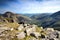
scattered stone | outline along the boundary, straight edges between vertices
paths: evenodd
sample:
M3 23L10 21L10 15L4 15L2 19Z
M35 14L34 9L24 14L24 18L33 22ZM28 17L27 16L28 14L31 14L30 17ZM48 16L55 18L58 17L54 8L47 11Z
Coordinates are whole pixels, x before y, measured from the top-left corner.
M48 39L50 40L54 40L53 37L52 39Z
M58 37L60 38L60 31L58 31L58 35L59 33Z
M16 35L18 39L22 39L25 38L25 34L26 33L22 32Z
M60 39L54 38L54 40L58 40Z
M24 26L27 26L29 24L24 24Z
M10 29L11 31L15 29L13 28Z
M20 24L20 26L18 28L19 31L23 30L24 27L23 24Z
M0 34L5 31L6 30L0 30Z
M39 39L33 38L28 39L31 40L37 40Z
M54 29L52 28L46 28L47 31L54 31Z
M56 35L52 34L49 34L49 38L48 36L49 39L54 38L56 38Z
M41 34L37 32L34 32L30 34L32 36L36 38L40 38L38 37L41 36Z
M29 37L32 32L32 28L28 28L27 30L26 28L26 32Z
M27 28L26 31L28 36L32 33L36 31L36 28L34 27L30 28Z
M41 34L41 38L45 38L45 35Z
M43 29L43 27L39 27L42 29Z
M43 40L48 40L50 39L44 38L40 39Z
M0 39L3 40L5 39L5 40L13 40L14 38L16 38L16 40L18 39L19 40L23 39L23 38L25 38L26 36L32 36L33 37L27 40L39 40L39 38L41 38L41 40L60 40L60 31L57 30L55 30L53 28L45 28L44 30L43 27L37 27L38 26L33 24L33 25L30 25L30 24L25 24L22 22L20 23L20 26L16 28L14 28L13 27L11 28L11 27L6 27L6 26L5 27L3 25L0 25ZM40 30L37 32L38 29L40 28ZM41 31L40 31L41 30Z
M1 34L0 36L5 36L5 34Z

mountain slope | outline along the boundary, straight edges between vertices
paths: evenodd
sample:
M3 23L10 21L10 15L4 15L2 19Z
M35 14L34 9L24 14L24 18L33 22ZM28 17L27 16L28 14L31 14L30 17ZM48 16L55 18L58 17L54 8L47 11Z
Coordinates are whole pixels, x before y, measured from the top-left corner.
M52 14L44 14L44 15L43 14L40 14L40 15L35 15L35 16L32 16L32 19L34 19L37 20L35 21L35 25L37 23L37 25L42 26L43 27L46 28L46 27L52 27L56 29L59 29L60 30L59 28L60 28L60 11L57 12ZM37 21L37 22L36 22Z
M7 20L8 22L18 22L18 23L22 21L26 21L26 22L32 20L28 17L27 16L24 16L20 14L16 14L11 12L6 12L3 14L0 15L1 18L0 18L0 20L2 20L2 21L4 20L6 21ZM2 19L3 19L3 20ZM6 20L5 19L6 19Z

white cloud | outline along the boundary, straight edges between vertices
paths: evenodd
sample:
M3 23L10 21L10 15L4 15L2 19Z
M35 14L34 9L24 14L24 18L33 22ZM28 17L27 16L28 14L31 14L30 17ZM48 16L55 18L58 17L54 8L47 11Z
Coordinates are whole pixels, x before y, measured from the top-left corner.
M55 0L51 1L53 0L48 1L44 0L46 1L39 2L33 1L35 2L27 2L23 4L25 6L22 6L21 11L23 13L27 13L25 12L30 13L48 13L46 12L51 13L52 13L60 10L60 1Z
M18 13L53 13L60 10L60 1L58 0L51 0L47 1L49 0L37 1L35 0L31 1L33 0L29 1L30 0L26 1L28 0L22 1L21 0L17 3L15 3L9 4L9 7L7 8L2 9L2 11L9 11L7 10L12 11Z

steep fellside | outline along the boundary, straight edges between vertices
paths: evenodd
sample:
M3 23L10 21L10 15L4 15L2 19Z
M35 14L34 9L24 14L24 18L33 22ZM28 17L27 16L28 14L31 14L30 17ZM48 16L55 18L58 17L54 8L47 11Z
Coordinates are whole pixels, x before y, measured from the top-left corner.
M60 30L59 27L60 29L60 11L59 11L57 12L56 12L52 14L44 14L43 16L43 14L32 16L32 20L33 18L35 22L33 23L38 25L40 26L43 26L44 28L48 27L52 27L56 29Z
M5 12L4 14L0 14L0 21L5 22L18 22L18 23L22 21L23 21L27 22L31 20L29 17L24 16L20 14L16 14L11 12Z

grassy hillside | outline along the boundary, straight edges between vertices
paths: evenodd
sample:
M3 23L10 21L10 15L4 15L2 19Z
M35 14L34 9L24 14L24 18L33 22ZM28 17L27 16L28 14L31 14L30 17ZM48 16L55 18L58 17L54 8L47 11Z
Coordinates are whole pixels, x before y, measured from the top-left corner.
M32 19L26 16L20 15L22 14L17 14L10 12L5 12L4 14L0 14L0 22L18 22L18 23L22 21L27 22L27 23Z
M34 19L30 22L32 23L37 24L39 26L43 26L44 28L48 27L52 27L59 30L60 26L60 11L57 12L52 14L38 14L40 15L36 14L38 15L34 15L30 18ZM33 21L34 21L35 22L33 22Z

